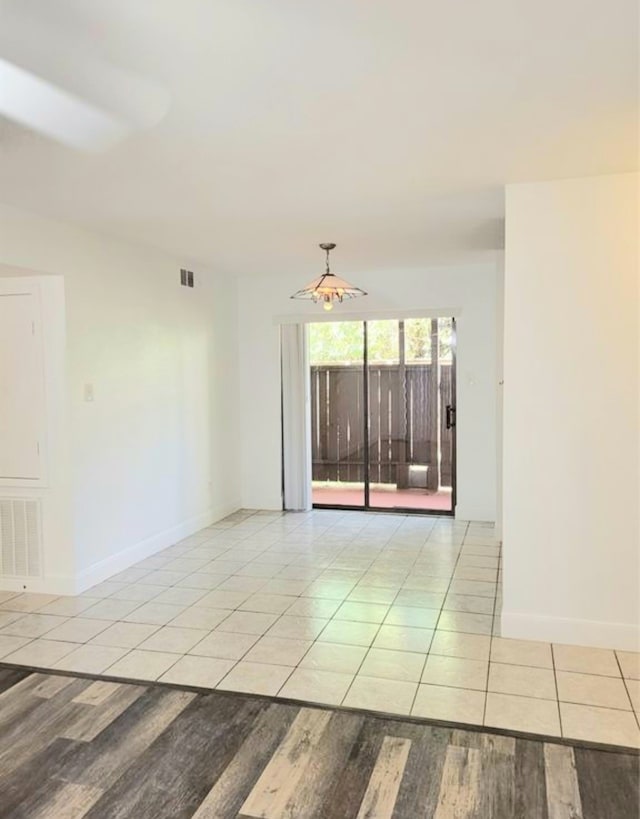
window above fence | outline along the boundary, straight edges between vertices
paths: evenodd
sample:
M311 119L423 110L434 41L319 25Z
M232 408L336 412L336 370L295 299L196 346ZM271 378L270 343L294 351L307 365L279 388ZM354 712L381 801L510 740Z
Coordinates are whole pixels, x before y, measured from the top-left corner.
M352 322L329 322L313 323L309 325L309 353L311 366L330 365L328 364L362 366L364 357L364 332L363 322L359 321Z
M443 364L452 363L452 320L448 318L417 318L401 320L371 320L367 322L368 348L368 359L370 365L397 365L404 362L407 366L430 364L432 360L432 348L437 345L439 362ZM364 358L364 327L362 321L348 322L322 322L309 324L310 362L312 366L336 365L341 366L362 366Z

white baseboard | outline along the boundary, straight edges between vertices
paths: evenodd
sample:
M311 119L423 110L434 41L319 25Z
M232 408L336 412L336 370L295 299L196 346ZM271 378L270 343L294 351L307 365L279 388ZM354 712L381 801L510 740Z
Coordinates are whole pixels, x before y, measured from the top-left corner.
M455 510L455 519L462 521L469 521L485 523L494 523L495 515L492 516L473 508L458 504Z
M501 636L505 637L577 645L635 651L640 650L640 626L635 624L617 623L535 615L513 612L503 611L501 617Z
M283 507L283 502L282 491L280 490L277 492L270 492L262 493L257 496L254 494L250 494L243 496L241 509L269 511L282 511Z
M238 510L239 503L223 508L212 509L184 521L177 525L162 531L119 552L93 565L79 573L76 579L74 590L66 593L78 594L124 570L165 548Z
M45 577L26 577L12 578L4 576L0 577L0 591L9 591L29 593L41 593L62 596L76 594L76 584L73 577L65 575L56 576L48 575Z

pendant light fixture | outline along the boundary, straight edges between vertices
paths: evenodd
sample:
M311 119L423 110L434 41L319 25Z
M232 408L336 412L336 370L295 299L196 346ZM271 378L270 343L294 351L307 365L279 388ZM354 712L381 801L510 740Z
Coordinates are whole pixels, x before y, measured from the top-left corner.
M336 243L322 243L318 246L326 252L326 272L290 297L294 299L311 299L314 303L322 302L324 309L328 311L333 309L334 302L338 302L359 296L368 295L365 291L350 284L330 271L329 257L330 251L336 247Z

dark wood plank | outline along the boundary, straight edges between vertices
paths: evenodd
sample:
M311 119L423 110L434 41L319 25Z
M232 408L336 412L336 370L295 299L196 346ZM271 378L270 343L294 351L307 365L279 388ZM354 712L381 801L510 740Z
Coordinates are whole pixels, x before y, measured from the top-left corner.
M389 446L391 437L390 414L390 393L389 374L386 368L378 366L378 390L375 403L370 403L370 414L378 414L379 434L376 450L378 473L377 480L382 483L389 482Z
M503 752L507 743L501 743L486 747L481 752L481 788L477 816L489 819L498 819L518 815L514 813L515 794L515 742L512 747L513 753ZM501 741L510 738L500 737Z
M364 479L362 467L364 439L363 409L362 404L363 378L362 371L355 370L351 372L346 371L340 380L340 392L341 398L340 405L338 428L341 439L345 444L341 448L341 459L347 461L346 474L341 471L341 479L356 483Z
M88 706L72 703L73 698L90 685L91 681L80 679L73 679L71 683L49 699L34 697L29 698L37 705L13 720L9 725L5 725L0 736L0 786L13 771L54 741L65 730L69 730L77 720L84 716L84 711Z
M240 809L262 772L284 738L297 714L299 709L294 706L271 704L255 721L253 729L233 759L198 808L192 819L231 819L237 816Z
M142 819L186 819L193 814L253 728L254 720L267 705L266 701L211 693L198 696L174 719L170 725L130 766L126 772L86 814L88 819L118 819L123 816Z
M28 715L40 708L45 700L57 695L62 690L75 683L75 688L70 690L79 690L77 678L58 675L52 675L37 673L27 675L0 694L0 755L3 753L3 741L11 741L11 737L22 732L22 727L27 724ZM67 699L58 700L58 706Z
M69 676L59 675L50 675L41 673L39 674L34 674L34 685L30 692L33 696L48 699L58 695L58 693L73 683L75 678Z
M438 369L438 322L436 318L431 318L431 365L428 371L428 385L426 389L428 429L427 433L429 445L429 469L427 475L427 485L430 490L437 490L439 482L438 445L438 404L439 400Z
M97 704L89 694L87 702L87 691L83 692L84 696L76 696L71 704L78 706L83 710L78 711L76 718L61 730L60 736L70 739L89 741L96 737L147 690L145 686L117 684L115 689L109 688L109 695ZM88 687L95 690L93 686Z
M497 819L519 815L515 810L515 786L516 738L495 734L457 729L452 732L450 745L474 749L480 752L480 769L481 787L478 794L477 803L470 815Z
M37 752L23 760L22 764L15 767L9 776L0 780L0 803L2 807L2 817L9 817L13 819L31 819L32 815L46 811L57 798L58 793L65 783L60 778L56 778L63 763L68 757L67 752L78 743L70 740L53 739L49 744L41 744Z
M57 770L51 774L79 784L108 789L197 696L191 692L159 688L151 688L135 701L92 741L73 743L65 755L61 757Z
M333 784L331 798L325 801L323 819L342 819L346 816L355 816L361 804L384 737L384 721L370 717L366 717L343 765L342 770L337 773Z
M58 813L67 801L78 804L75 813L68 814L75 819L84 815L94 802L100 798L103 789L66 781L59 777L60 760L68 759L76 746L85 744L73 740L56 739L14 771L9 781L0 788L2 808L2 817L13 819L31 819L38 816L58 819Z
M42 699L32 694L37 682L34 675L29 675L5 690L0 696L0 756L3 749L3 741L10 733L15 725L22 722L30 712L42 705Z
M28 674L11 686L6 688L0 695L0 704L1 712L3 716L9 703L31 697L43 697L48 698L51 694L55 694L62 688L73 682L75 678L55 675L49 675L37 672Z
M125 772L132 763L171 722L197 695L191 692L160 688L148 689L92 741L59 739L44 748L39 755L15 771L10 783L3 793L3 803L8 814L17 817L32 817L45 810L51 802L65 801L62 793L67 782L77 785L79 789L69 791L74 800L87 800L86 810ZM34 783L33 770L38 770L39 776Z
M626 754L576 748L574 753L584 819L638 819L640 815L640 757Z
M442 403L442 471L450 481L452 431L445 429L444 406L451 401L451 366L442 366L442 386L439 393L437 386L438 366L412 364L408 368L401 364L371 364L368 369L369 391L369 457L371 482L399 483L406 487L408 479L406 461L423 465L432 463L438 440L438 402ZM363 420L364 404L362 367L355 365L333 365L311 367L311 401L313 478L317 480L363 481L365 446ZM434 489L438 485L437 458L427 476Z
M445 758L451 735L451 729L426 725L406 724L395 722L393 729L393 734L411 739L412 744L392 819L404 819L408 817L419 816L423 819L431 819L434 815L437 806L439 790Z
M589 750L578 746L514 738L491 732L463 730L329 709L302 708L261 698L215 692L204 694L156 685L140 686L37 673L17 678L0 696L0 816L4 819L79 819L82 815L94 819L235 819L240 815L273 819L354 819L358 816L399 819L579 819L639 819L640 757L631 753ZM96 728L89 728L92 713L96 718Z
M526 816L530 819L548 819L543 743L518 738L516 742L516 752L514 778L514 816Z
M72 783L62 783L47 803L29 812L24 814L25 818L35 819L79 819L85 815L87 811L102 795L102 790Z
M440 427L441 443L440 449L441 455L440 469L441 477L441 484L447 486L452 485L452 472L453 438L454 430L451 428L447 429L446 422L446 406L455 404L453 393L453 373L451 364L442 364L440 371L441 384L440 389L440 413L441 423Z
M327 396L328 396L328 374L325 372L321 372L318 377L318 428L317 434L318 440L318 450L317 457L318 461L326 462L329 458L329 426ZM314 475L314 478L325 480L332 475L330 474L325 467L320 475Z
M0 694L9 689L24 679L29 676L30 672L26 669L8 668L0 668Z

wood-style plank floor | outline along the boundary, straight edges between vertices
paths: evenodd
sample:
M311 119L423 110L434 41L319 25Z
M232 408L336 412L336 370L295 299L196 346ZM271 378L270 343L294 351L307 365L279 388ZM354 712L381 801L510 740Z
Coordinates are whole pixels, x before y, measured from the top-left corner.
M0 816L4 819L122 819L188 819L258 819L418 819L491 819L634 819L639 816L639 756L634 754L391 718L373 714L286 703L268 698L210 691L202 692L155 684L141 685L0 668Z

